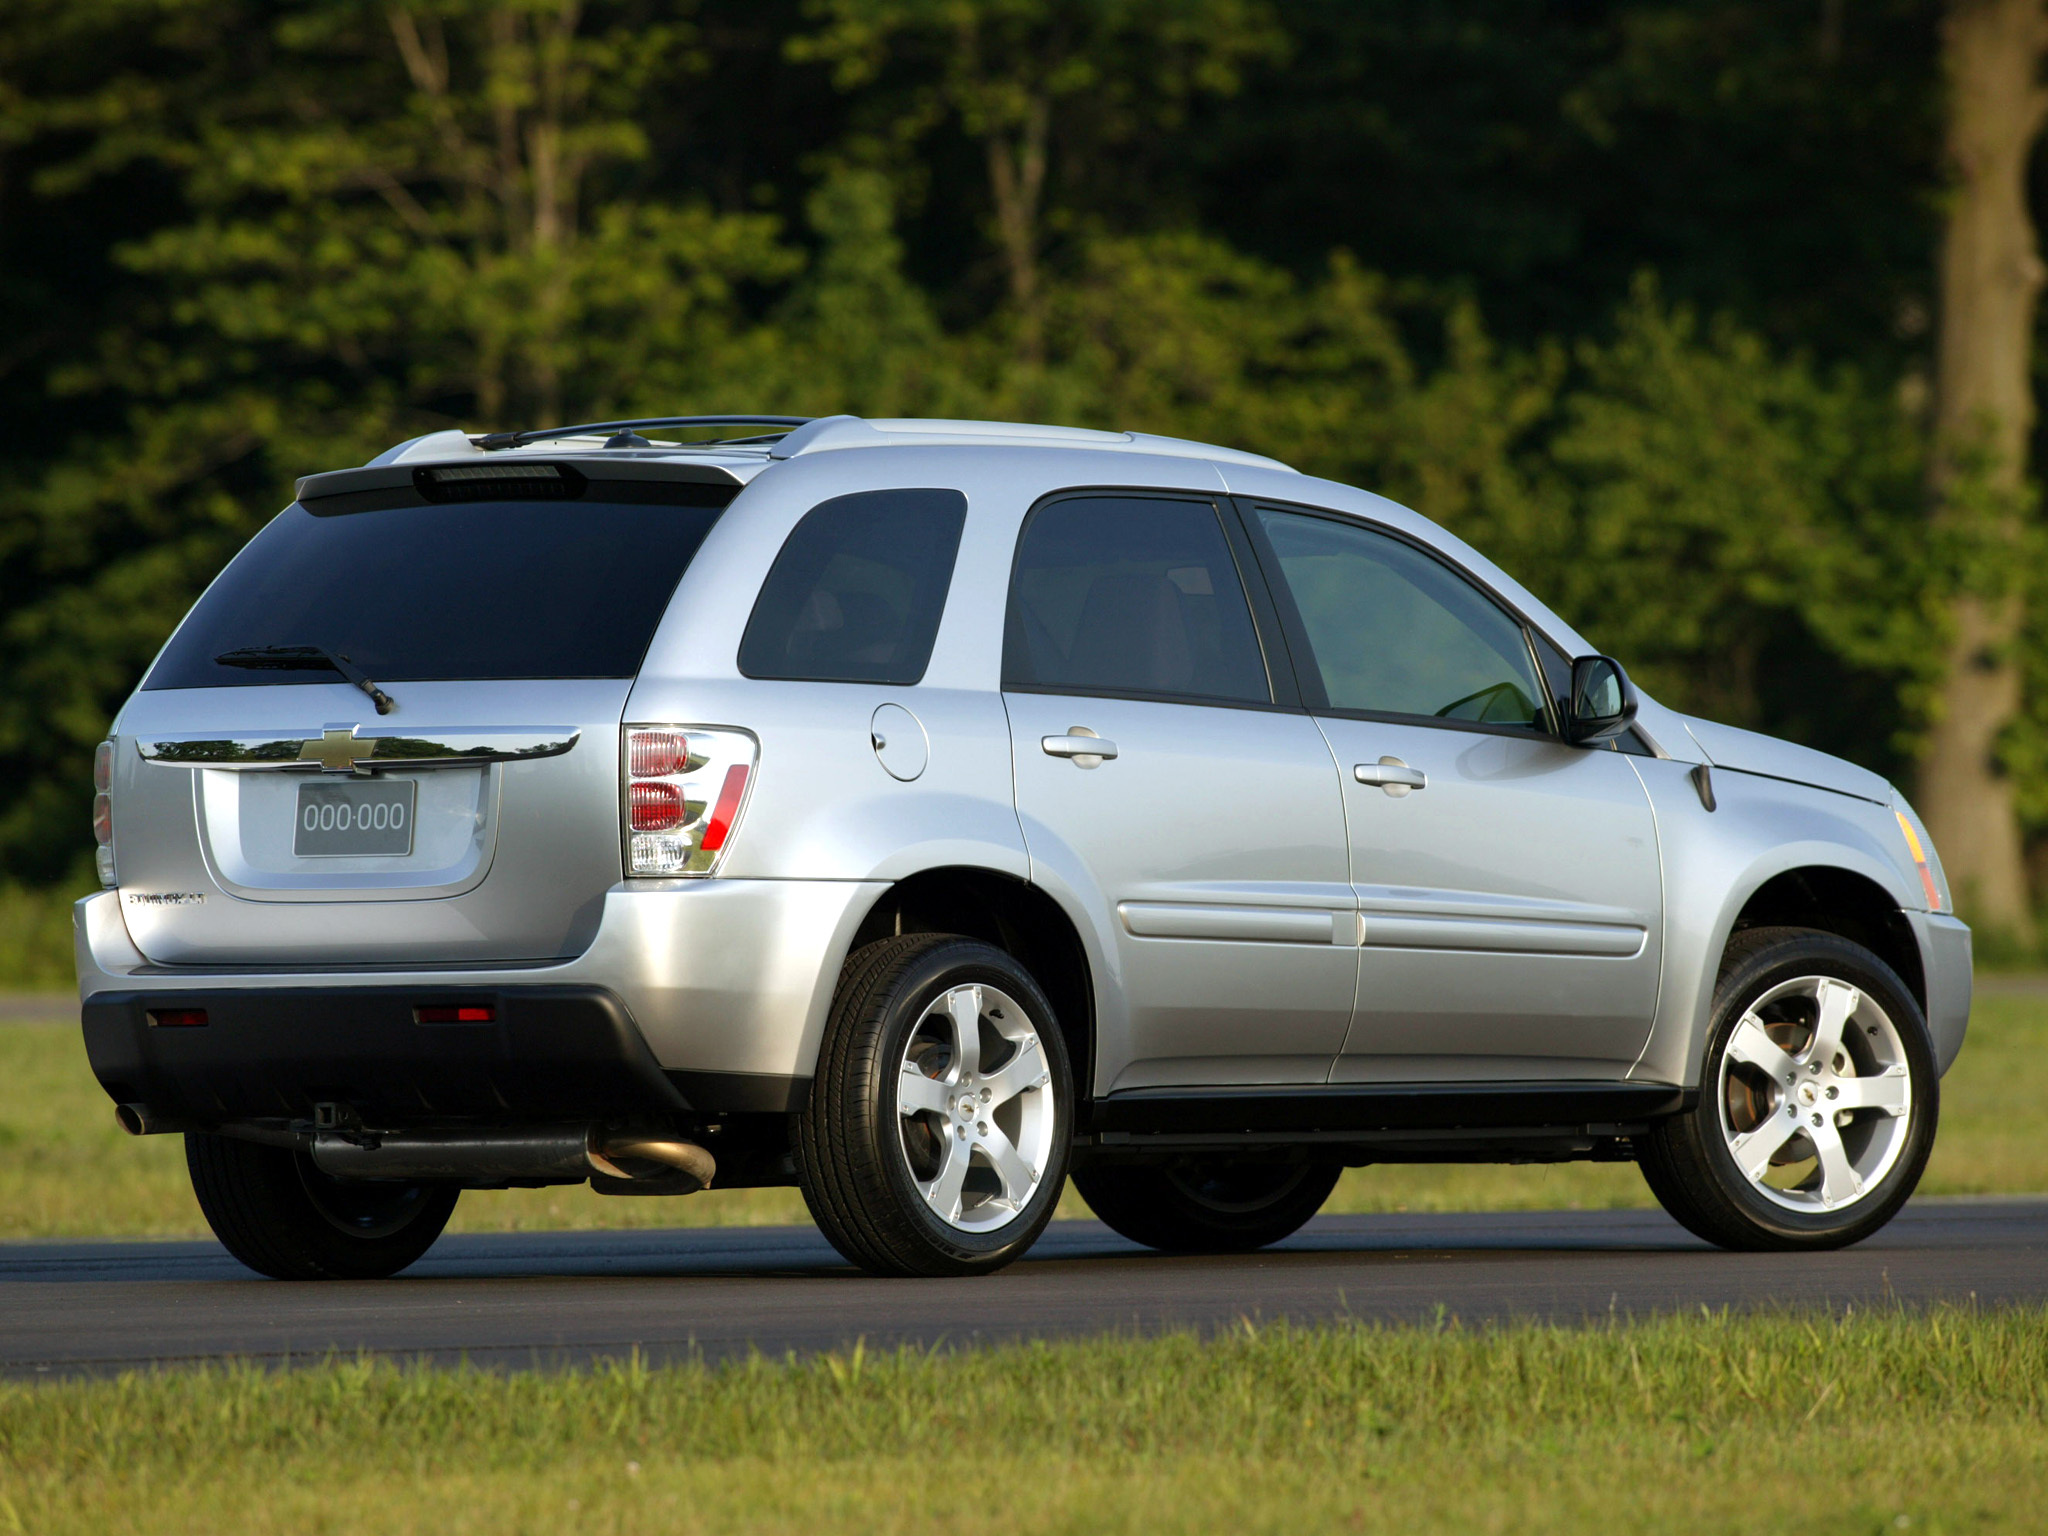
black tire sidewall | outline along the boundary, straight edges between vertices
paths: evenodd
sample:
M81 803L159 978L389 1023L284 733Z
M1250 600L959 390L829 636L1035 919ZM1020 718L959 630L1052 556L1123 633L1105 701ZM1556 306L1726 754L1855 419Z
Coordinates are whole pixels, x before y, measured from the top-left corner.
M873 1146L869 1147L892 1199L923 1242L951 1263L978 1269L1001 1267L1030 1247L1050 1220L1064 1186L1074 1118L1073 1078L1064 1042L1050 1003L1029 973L1007 953L979 941L960 939L937 946L913 962L890 990L877 1023L879 1037L867 1080L857 1087L872 1107ZM916 1184L901 1145L895 1082L909 1037L935 999L955 987L978 982L1006 993L1027 1011L1054 1082L1054 1123L1051 1150L1035 1191L1019 1216L987 1234L963 1231L941 1220L929 1207Z
M1322 1208L1342 1171L1341 1164L1312 1162L1246 1162L1244 1169L1270 1169L1277 1187L1266 1200L1237 1210L1220 1207L1202 1198L1192 1187L1187 1170L1165 1166L1098 1164L1075 1174L1075 1185L1096 1215L1120 1235L1162 1251L1180 1253L1251 1252L1292 1235Z
M1833 1246L1856 1241L1889 1222L1917 1186L1933 1144L1939 1116L1939 1073L1922 1011L1898 976L1872 953L1848 941L1817 932L1789 935L1736 965L1718 984L1694 1121L1700 1153L1732 1215L1774 1246ZM1721 1068L1730 1037L1756 998L1784 982L1813 974L1841 980L1870 995L1891 1020L1903 1044L1913 1096L1905 1147L1874 1191L1839 1211L1809 1214L1783 1208L1757 1191L1736 1163L1722 1129Z
M359 1235L338 1224L315 1198L308 1180L324 1180L302 1152L203 1133L187 1133L186 1152L195 1195L216 1236L235 1258L261 1273L282 1280L384 1279L417 1261L439 1237L458 1202L460 1190L451 1185L420 1185L403 1222L379 1227L373 1235Z

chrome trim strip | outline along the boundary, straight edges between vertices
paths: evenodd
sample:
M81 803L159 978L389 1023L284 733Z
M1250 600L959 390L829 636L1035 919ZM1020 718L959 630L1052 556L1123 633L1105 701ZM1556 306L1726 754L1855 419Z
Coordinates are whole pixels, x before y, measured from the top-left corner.
M575 728L467 728L419 734L360 734L356 725L335 724L312 736L182 734L136 740L137 751L147 761L172 767L193 766L240 771L312 770L365 776L380 768L418 769L468 766L551 757L570 751L581 737Z

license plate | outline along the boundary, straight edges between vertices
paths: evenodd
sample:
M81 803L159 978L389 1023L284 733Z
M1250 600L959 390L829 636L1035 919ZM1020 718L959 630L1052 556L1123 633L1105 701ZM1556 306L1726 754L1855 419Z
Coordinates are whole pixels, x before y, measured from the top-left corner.
M406 779L362 781L323 781L303 783L298 788L293 854L302 857L345 856L406 856L412 849L416 781Z

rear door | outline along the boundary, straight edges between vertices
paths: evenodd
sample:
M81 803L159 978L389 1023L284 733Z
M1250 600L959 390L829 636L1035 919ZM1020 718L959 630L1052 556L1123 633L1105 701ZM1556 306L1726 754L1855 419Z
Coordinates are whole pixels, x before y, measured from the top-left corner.
M680 577L735 484L589 479L572 468L521 463L519 477L435 483L434 472L295 502L239 553L174 636L119 720L113 821L124 914L140 950L157 963L289 966L539 960L578 952L594 933L606 891L621 878L618 729L632 678ZM393 704L386 714L341 668L369 677Z
M1661 879L1655 823L1644 786L1621 751L1568 746L1556 734L1531 635L1518 617L1461 571L1432 552L1359 520L1258 505L1249 517L1301 666L1301 685L1334 752L1349 820L1352 881L1359 899L1362 940L1358 1005L1334 1081L1610 1079L1624 1075L1642 1050L1654 1014L1661 962Z
M1055 498L1033 509L1020 539L1008 611L1004 670L1018 806L1035 880L1090 916L1106 947L1096 1089L1323 1081L1349 1022L1357 967L1341 805L1329 751L1312 720L1293 703L1283 664L1270 669L1239 569L1250 553L1211 500L1197 496L1093 493Z

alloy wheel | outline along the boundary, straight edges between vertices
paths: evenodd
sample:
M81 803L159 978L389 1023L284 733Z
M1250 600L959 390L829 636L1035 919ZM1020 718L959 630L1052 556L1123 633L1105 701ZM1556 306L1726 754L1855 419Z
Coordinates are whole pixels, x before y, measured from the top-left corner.
M897 1076L896 1099L900 1147L918 1191L931 1212L949 1226L963 1232L990 1233L1016 1220L1030 1201L1052 1157L1056 1123L1052 1079L1037 1026L1014 998L992 986L977 983L952 986L933 1000L907 1037Z
M1750 1004L1728 1037L1719 1072L1720 1123L1728 1153L1756 1191L1779 1207L1810 1214L1850 1207L1883 1181L1907 1145L1913 1110L1913 1087L1904 1042L1895 1023L1868 993L1838 978L1810 974L1774 985Z

